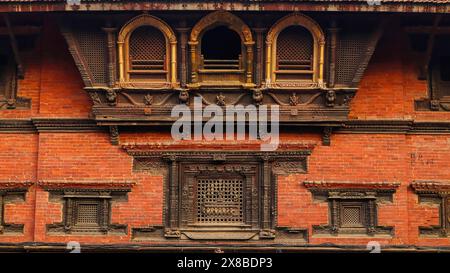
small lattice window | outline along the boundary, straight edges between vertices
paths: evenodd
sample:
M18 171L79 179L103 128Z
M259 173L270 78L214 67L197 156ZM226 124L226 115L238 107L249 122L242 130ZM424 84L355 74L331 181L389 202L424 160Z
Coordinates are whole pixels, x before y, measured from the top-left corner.
M65 200L65 227L72 232L94 232L103 231L109 226L110 202L110 198L86 197L68 196Z
M277 56L277 67L275 72L278 74L277 78L281 79L285 78L290 79L312 80L313 72L313 65L314 43L311 33L305 28L301 26L290 26L285 29L279 34L277 42L277 48L276 52Z
M366 226L366 221L365 204L362 202L342 202L341 205L340 209L341 215L340 219L341 219L340 227L343 228L362 228Z
M99 204L97 203L79 203L81 204L77 204L75 225L88 226L98 226L100 225L99 220Z
M242 179L225 179L218 178L214 179L197 179L197 222L204 224L216 224L239 223L243 222L243 183Z
M145 79L146 80L165 80L168 72L166 57L166 40L162 32L154 27L146 26L142 26L134 30L129 39L129 69L130 79L135 80Z

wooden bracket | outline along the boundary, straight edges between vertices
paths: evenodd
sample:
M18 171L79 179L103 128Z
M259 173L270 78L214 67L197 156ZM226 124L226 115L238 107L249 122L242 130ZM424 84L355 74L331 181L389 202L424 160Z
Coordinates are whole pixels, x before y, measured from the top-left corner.
M120 138L119 135L119 130L117 125L111 125L113 126L109 126L110 136L110 140L112 145L118 145L119 143Z

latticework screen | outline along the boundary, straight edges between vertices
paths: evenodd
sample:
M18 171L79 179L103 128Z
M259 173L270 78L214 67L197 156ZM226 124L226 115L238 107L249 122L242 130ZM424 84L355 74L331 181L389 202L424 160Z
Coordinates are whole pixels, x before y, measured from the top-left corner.
M75 31L75 35L77 39L79 46L81 52L86 61L88 67L93 77L93 82L100 84L107 84L107 67L106 63L107 57L107 41L105 33L100 30L85 28Z
M161 71L165 70L166 44L165 37L161 31L153 27L147 26L143 26L138 28L131 34L129 42L129 53L130 67L131 71L146 73L146 71Z
M197 182L197 222L205 224L212 223L216 224L237 223L243 222L243 183L242 179L199 179Z
M80 226L98 226L100 225L99 220L99 204L97 203L78 203L76 207L76 210L75 225Z
M364 205L361 203L350 204L352 203L348 204L343 204L341 207L341 216L340 214L341 222L341 227L346 228L353 228L364 227L366 222L364 218L365 216Z
M310 32L306 28L299 26L291 26L282 31L278 36L277 45L277 58L278 70L312 70L313 50L313 38Z
M353 33L347 34L343 31L340 37L336 51L337 60L336 63L336 83L341 84L350 84L355 76L356 71L367 49L368 45L369 38L367 34L359 33Z

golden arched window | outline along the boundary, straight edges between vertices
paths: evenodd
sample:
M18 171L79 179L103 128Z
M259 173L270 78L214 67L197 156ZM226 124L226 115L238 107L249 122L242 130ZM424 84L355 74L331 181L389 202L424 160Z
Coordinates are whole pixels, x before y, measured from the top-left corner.
M129 22L123 27L119 34L118 41L119 50L120 84L123 87L150 88L173 87L177 86L176 69L176 36L169 26L158 18L148 15L140 15Z
M270 30L267 36L266 43L267 47L266 78L266 85L270 87L317 87L323 85L324 50L325 42L325 37L319 25L310 18L300 14L293 14L285 17L278 21Z
M254 87L253 80L253 48L254 42L250 28L238 17L228 12L222 11L216 11L202 18L193 28L189 40L191 64L191 82L188 87L194 88L198 88L202 86L215 87L231 86L248 87Z

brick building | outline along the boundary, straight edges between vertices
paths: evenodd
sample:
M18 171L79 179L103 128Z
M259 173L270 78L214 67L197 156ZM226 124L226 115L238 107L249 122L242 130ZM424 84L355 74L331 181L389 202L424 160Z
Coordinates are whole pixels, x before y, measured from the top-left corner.
M197 249L319 250L328 242L336 251L343 247L364 250L368 241L377 241L386 249L450 249L450 38L450 0L383 0L380 5L362 0L246 1L130 1L82 0L80 4L57 0L2 0L0 30L0 250L20 250L65 249L67 241L79 241L84 248L132 250L137 246L150 251ZM200 97L204 106L250 105L280 107L280 144L277 150L265 152L259 149L260 140L174 140L171 135L171 109L178 104L192 107L194 97Z

